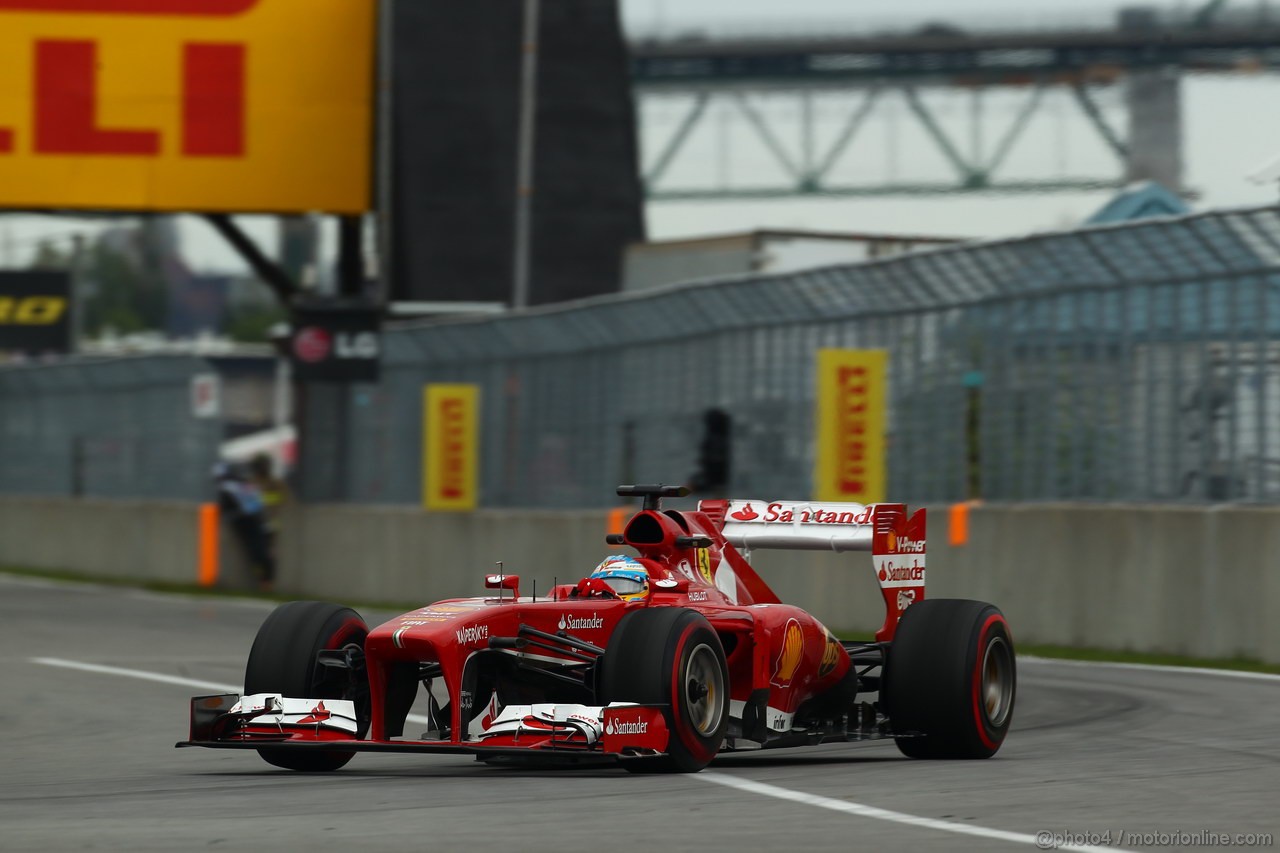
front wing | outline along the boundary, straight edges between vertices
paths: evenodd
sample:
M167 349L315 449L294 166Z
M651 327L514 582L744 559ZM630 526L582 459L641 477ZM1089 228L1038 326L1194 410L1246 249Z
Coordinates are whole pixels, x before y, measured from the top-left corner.
M455 753L492 757L541 755L550 758L612 761L666 755L669 735L661 707L619 703L599 707L570 704L511 705L482 722L482 732L469 740L362 740L357 736L358 724L353 703L342 700L295 699L273 694L219 694L192 698L190 737L175 746L232 749L291 749L348 752Z

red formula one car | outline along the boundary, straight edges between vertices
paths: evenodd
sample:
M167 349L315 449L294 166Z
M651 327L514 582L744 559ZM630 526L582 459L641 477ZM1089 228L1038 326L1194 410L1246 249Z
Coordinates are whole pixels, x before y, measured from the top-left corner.
M618 495L644 497L644 506L609 543L633 548L639 556L613 556L577 583L557 585L545 595L521 595L518 576L488 575L489 597L442 601L404 614L370 631L355 611L336 604L302 601L281 605L263 623L251 648L244 693L193 698L189 740L177 746L255 749L269 764L304 771L336 770L358 752L460 752L491 760L525 757L618 761L631 770L697 771L721 751L893 738L904 755L917 758L987 758L999 749L1010 724L1015 696L1015 658L1009 628L996 606L969 600L925 600L925 513L908 516L905 505L703 500L696 511L662 510L661 499L687 493L667 486L623 486ZM873 642L840 641L807 611L781 603L745 558L751 549L870 550L887 615Z

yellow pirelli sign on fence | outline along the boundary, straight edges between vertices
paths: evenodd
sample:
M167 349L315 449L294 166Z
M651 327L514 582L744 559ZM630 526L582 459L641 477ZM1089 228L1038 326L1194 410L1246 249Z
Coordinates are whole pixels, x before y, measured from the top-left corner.
M429 384L424 389L423 505L429 510L465 511L474 510L478 505L477 482L478 460L479 386L462 384Z
M360 213L370 207L376 0L0 0L0 207L19 208Z
M817 447L814 477L816 501L851 501L865 504L884 501L886 489L886 456L885 439L886 415L887 351L824 349L817 353L817 384L816 419Z

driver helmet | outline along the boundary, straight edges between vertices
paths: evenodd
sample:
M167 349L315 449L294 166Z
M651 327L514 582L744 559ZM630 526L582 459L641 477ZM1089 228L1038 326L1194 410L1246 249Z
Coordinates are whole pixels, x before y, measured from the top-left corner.
M627 601L643 599L649 595L649 575L643 564L631 557L619 555L614 555L605 559L592 572L590 577L600 579L609 586L620 599Z

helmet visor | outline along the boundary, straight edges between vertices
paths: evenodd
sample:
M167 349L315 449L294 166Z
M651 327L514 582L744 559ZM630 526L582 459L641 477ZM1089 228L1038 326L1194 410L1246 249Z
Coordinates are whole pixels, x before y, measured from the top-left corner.
M647 582L633 577L617 575L607 575L602 578L620 597L643 595L647 590Z

